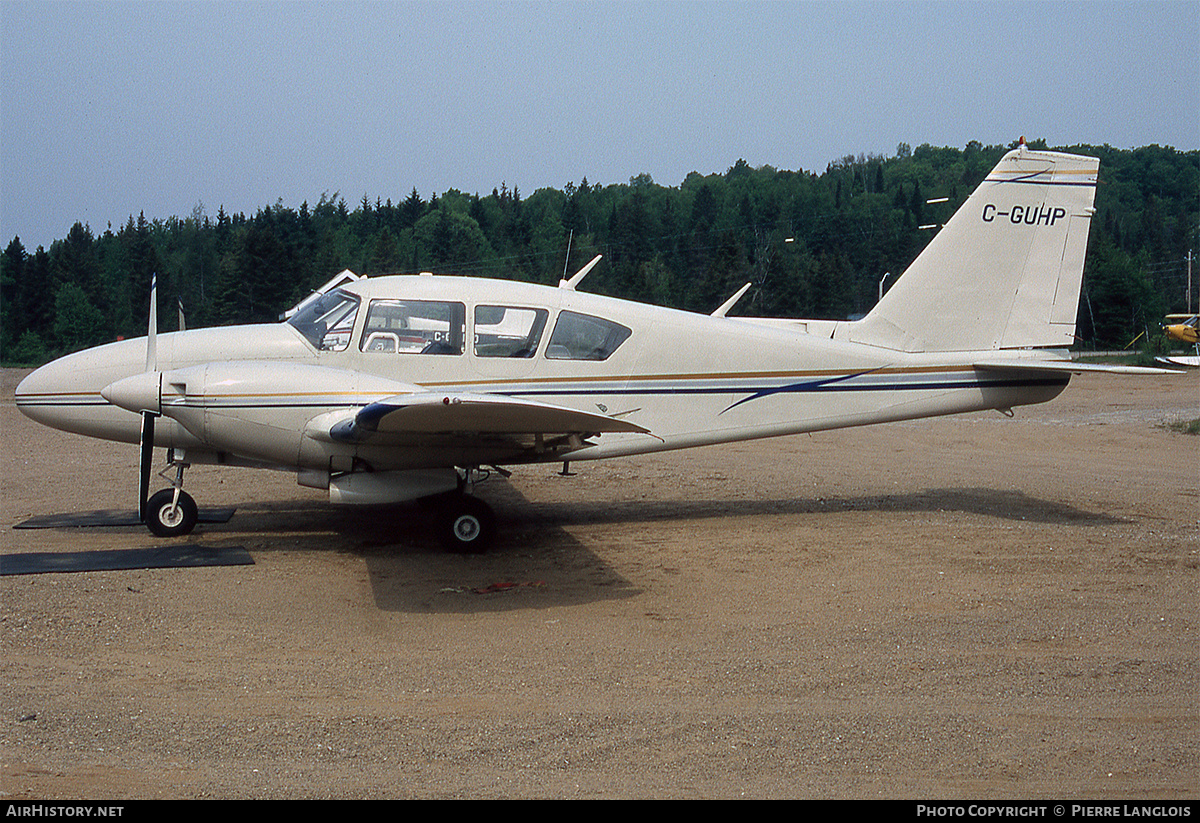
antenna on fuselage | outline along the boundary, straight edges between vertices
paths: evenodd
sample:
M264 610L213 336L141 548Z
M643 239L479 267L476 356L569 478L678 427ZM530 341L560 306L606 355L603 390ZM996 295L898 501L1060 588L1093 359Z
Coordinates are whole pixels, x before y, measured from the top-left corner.
M569 235L566 255L564 261L564 271L562 280L567 280L567 269L569 265L570 254L573 237L573 228Z
M602 259L602 255L598 255L587 264L568 280L560 280L559 287L568 290L574 290L578 284L589 271Z
M727 312L735 305L746 292L751 287L752 283L748 282L730 298L711 314L712 317L725 317Z

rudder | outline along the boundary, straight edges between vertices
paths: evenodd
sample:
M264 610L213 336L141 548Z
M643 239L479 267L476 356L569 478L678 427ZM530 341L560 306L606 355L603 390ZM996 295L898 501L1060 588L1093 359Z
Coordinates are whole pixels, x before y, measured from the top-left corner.
M1065 348L1073 342L1085 254L1099 166L1098 158L1059 153L1030 151L1023 146L1005 156L867 316L855 323L841 324L835 337L905 351L970 351L1041 347Z

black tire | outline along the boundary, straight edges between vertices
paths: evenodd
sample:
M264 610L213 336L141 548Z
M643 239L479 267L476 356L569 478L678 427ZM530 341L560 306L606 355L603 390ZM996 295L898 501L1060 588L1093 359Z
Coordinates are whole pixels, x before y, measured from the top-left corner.
M180 491L178 505L173 507L174 489L164 489L151 496L147 504L146 515L146 525L153 534L160 537L175 537L189 534L194 528L198 520L198 508L192 497L185 492Z
M476 498L464 495L447 502L443 515L441 528L443 545L451 552L463 554L480 554L486 552L494 538L496 529L494 513L488 504Z

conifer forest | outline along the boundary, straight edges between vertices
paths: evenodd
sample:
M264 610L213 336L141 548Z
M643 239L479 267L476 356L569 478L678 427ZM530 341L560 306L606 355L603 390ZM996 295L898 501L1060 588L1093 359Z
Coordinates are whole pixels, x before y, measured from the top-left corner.
M819 172L755 167L740 159L723 173L691 173L679 185L663 186L644 173L616 185L577 181L527 194L502 182L490 192L322 194L313 203L264 205L251 215L198 204L188 216L130 215L124 225L97 227L76 223L47 248L28 249L14 236L0 257L0 356L6 364L36 364L56 355L146 331L151 276L157 274L160 332L176 329L181 309L188 328L271 321L344 268L365 275L426 272L556 283L601 253L605 257L581 286L584 290L708 314L747 282L754 284L730 315L843 318L865 315L1010 147L970 143L963 149L899 145L892 157L848 155ZM1100 157L1100 172L1077 325L1080 348L1124 348L1136 339L1157 341L1164 314L1196 311L1200 269L1195 260L1200 233L1200 153L1153 145L1131 150L1087 145L1050 148Z

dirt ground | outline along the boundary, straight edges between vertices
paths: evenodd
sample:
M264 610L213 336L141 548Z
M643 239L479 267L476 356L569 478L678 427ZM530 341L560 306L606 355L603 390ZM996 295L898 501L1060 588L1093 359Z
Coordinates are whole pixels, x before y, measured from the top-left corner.
M255 565L0 577L3 699L0 717L0 790L4 799L267 798L1082 798L1195 799L1200 788L1200 441L1163 425L1200 416L1200 373L1168 378L1081 376L1051 404L1017 410L795 437L571 467L575 477L556 477L556 467L527 468L479 487L501 517L502 543L485 557L443 555L420 509L342 510L285 474L196 466L186 484L202 506L236 505L231 522L202 526L183 542L248 548ZM157 542L139 527L17 531L9 527L34 515L134 506L137 448L55 433L24 419L11 402L20 371L4 370L1 396L2 553L145 547Z

